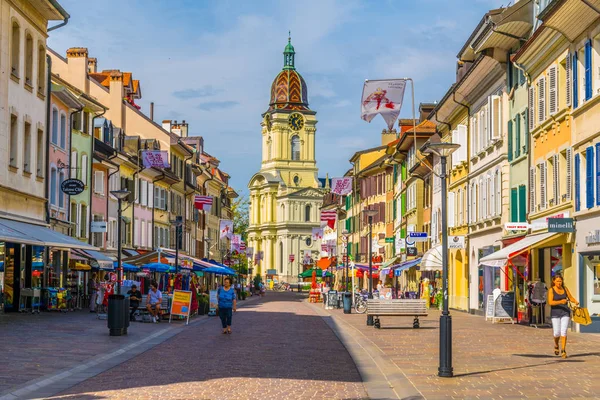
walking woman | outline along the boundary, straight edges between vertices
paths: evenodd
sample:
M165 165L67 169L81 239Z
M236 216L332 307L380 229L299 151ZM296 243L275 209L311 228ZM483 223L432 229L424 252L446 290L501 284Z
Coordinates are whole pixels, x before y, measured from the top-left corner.
M579 304L569 291L563 284L563 279L561 275L557 274L552 279L552 286L549 290L548 297L548 302L551 307L551 316L554 338L554 354L559 356L559 339L562 346L561 358L567 358L566 348L567 340L567 331L570 320L570 310L568 304L569 301L577 305Z
M237 308L237 298L235 290L232 286L232 282L231 278L227 277L224 280L223 286L219 288L217 292L218 308L223 330L222 334L231 334L232 312L235 312Z

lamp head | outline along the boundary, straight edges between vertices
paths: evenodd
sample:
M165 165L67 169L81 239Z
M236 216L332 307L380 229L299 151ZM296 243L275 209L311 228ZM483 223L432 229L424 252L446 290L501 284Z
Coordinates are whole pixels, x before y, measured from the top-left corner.
M363 209L363 214L367 216L368 217L372 217L378 214L378 212L377 210L369 209Z
M449 156L460 147L460 144L455 143L451 143L441 142L433 143L427 142L421 147L421 152L425 154L432 154L436 155L440 157L447 157Z
M130 193L131 192L125 189L120 189L122 190L116 190L109 192L119 200L124 200Z

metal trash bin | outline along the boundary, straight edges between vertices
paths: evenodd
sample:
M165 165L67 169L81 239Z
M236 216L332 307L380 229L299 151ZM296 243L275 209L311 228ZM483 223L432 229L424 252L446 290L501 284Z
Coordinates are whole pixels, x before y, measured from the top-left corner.
M352 305L352 293L348 292L344 292L346 293L343 293L343 306L344 314L349 314L351 313Z
M122 295L113 294L109 296L108 303L107 324L110 336L119 336L127 334L127 329L129 326L129 298Z

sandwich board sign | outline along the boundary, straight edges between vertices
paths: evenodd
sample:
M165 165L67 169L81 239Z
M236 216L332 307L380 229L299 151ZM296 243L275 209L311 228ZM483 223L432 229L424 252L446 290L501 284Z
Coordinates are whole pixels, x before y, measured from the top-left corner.
M191 309L192 293L191 291L178 290L174 290L172 299L169 320L169 324L171 321L171 317L174 315L178 315L187 318L186 325L189 325L190 309Z

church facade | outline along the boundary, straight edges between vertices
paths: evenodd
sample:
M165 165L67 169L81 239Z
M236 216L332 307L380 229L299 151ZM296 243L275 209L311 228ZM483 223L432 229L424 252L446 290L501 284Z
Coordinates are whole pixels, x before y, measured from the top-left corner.
M284 67L272 83L269 107L261 121L262 157L261 169L251 179L248 185L250 193L250 204L248 236L248 245L255 253L253 275L260 274L263 278L274 277L280 281L298 282L298 274L304 271L305 266L303 260L305 254L316 261L321 251L321 240L313 240L312 229L320 227L320 209L328 184L319 181L315 155L316 112L310 109L308 103L308 92L306 83L295 67L295 51L289 39L284 52Z

